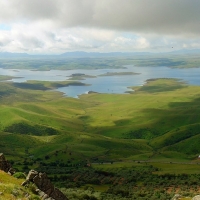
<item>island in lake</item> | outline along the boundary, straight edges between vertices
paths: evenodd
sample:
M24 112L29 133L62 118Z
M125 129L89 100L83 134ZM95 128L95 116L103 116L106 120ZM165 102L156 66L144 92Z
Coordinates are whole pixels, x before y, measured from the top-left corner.
M128 75L138 75L141 73L129 72L107 72L107 73L99 75L100 76L115 76Z
M76 74L72 74L68 77L71 77L67 80L85 80L85 78L96 78L96 76L88 75L81 73L74 73Z

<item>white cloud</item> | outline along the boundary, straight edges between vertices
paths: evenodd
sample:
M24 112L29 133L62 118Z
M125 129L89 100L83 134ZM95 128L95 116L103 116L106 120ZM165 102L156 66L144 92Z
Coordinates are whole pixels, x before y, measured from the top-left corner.
M199 10L200 4L200 0L169 0L165 1L159 0L88 0L21 0L0 0L0 5L1 9L0 16L0 51L14 51L36 53L58 53L68 51L82 50L89 51L168 51L173 47L174 49L187 48L200 48L200 14Z
M150 33L177 34L195 34L199 35L200 31L199 23L200 17L199 9L200 5L200 0L194 0L190 1L186 0L169 0L165 1L159 0L128 0L124 1L120 0L58 0L26 0L28 1L20 0L0 0L1 11L0 16L0 21L4 22L6 21L15 22L13 21L27 20L30 22L50 19L55 26L61 26L66 28L73 27L97 27L105 29L111 29L129 31L127 30Z

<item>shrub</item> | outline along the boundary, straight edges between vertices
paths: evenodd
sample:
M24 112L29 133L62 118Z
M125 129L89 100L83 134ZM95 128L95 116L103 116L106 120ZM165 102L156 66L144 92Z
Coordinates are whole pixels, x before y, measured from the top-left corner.
M17 172L12 176L18 179L26 179L26 175L22 172Z

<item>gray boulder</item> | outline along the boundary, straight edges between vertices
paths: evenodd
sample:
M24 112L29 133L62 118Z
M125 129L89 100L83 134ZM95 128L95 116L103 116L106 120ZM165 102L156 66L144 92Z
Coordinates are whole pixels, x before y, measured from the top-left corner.
M39 190L38 191L39 195L43 196L42 199L46 199L64 200L68 200L66 196L58 189L54 187L54 186L48 178L46 174L47 173L40 173L34 170L30 170L28 175L27 176L25 183L23 185L31 181L32 182L37 186Z
M194 197L193 196L192 200L200 200L200 195L198 195Z

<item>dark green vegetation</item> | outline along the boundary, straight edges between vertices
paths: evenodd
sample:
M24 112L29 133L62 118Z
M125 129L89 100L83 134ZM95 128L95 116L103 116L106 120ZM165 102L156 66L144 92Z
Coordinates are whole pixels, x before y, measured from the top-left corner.
M111 164L110 163L111 167L105 164L99 164L93 167L95 168L75 169L71 168L70 172L66 170L66 175L57 175L52 177L53 181L59 180L61 185L66 185L67 188L80 187L82 186L83 190L87 191L90 190L94 192L90 194L90 197L94 197L97 199L143 199L154 200L161 199L165 200L170 199L176 194L174 193L180 193L184 196L193 196L199 192L199 182L200 174L171 174L167 173L160 175L156 174L163 170L148 163L136 163L129 163L129 166L119 167L116 168L115 164ZM70 190L63 190L67 195L72 198ZM80 195L80 193L76 193L77 199L82 199L83 195L84 194ZM177 165L171 167L174 168L179 166ZM167 165L173 165L172 163Z
M140 197L140 199L157 199L168 198L179 189L195 193L199 189L197 179L200 166L197 158L200 153L200 88L196 86L190 86L173 79L158 79L149 81L142 87L135 87L133 94L100 94L94 93L83 95L79 99L67 98L60 93L48 90L67 83L63 82L54 82L36 81L20 84L5 82L0 82L0 152L4 152L15 168L21 171L26 171L31 168L47 172L58 185L64 187L79 187L88 191L92 186L95 190L99 190L99 196L95 196L90 193L89 197L83 196L89 194L83 194L82 199L112 199L116 198L125 199ZM72 195L73 191L65 191Z

